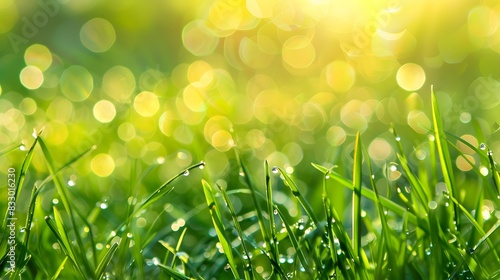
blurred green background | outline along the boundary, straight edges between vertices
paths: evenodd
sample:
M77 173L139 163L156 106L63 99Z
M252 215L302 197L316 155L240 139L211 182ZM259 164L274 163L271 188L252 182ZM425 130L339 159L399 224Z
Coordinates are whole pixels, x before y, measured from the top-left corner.
M99 207L113 212L116 225L124 211L119 205L127 202L129 189L146 166L160 164L147 178L141 189L142 197L184 168L201 161L208 163L202 172L194 172L175 189L175 205L165 204L171 231L176 231L186 223L177 219L204 202L199 181L202 176L225 187L239 183L235 149L256 173L261 175L264 158L300 179L321 180L309 163L314 162L329 166L340 165L339 170L349 175L355 132L362 131L364 143L379 172L396 159L390 125L394 122L415 161L427 160L426 148L412 145L429 136L431 84L437 94L446 130L478 146L472 123L480 126L498 162L500 158L500 113L500 4L495 0L476 1L356 0L223 0L201 1L154 0L150 1L46 0L0 0L0 148L22 143L28 146L33 142L33 129L40 130L58 163L62 164L95 144L97 150L61 174L70 188L81 197L81 207ZM47 175L43 156L37 152L27 181L31 185ZM25 152L19 151L8 155L0 160L0 173L5 175L10 166L20 167ZM472 168L462 156L454 157L457 170L467 174ZM464 145L457 145L473 163L479 163L478 156ZM47 190L44 208L50 212L54 190ZM397 180L402 173L388 168L393 174L379 180ZM145 221L150 223L159 213L151 211ZM299 185L307 194L309 182L299 181ZM27 204L19 203L19 211L26 211Z

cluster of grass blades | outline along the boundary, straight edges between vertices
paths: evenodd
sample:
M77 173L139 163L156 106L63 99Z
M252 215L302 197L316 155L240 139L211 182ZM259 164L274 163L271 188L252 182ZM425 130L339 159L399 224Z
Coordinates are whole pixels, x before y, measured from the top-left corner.
M194 169L203 168L205 163L198 163L177 174L139 202L132 199L127 205L125 218L116 223L116 227L110 234L97 232L93 225L99 215L100 207L83 214L75 204L75 196L62 183L61 172L94 149L91 148L60 167L56 165L41 136L37 136L28 151L16 179L16 199L25 186L24 182L36 147L40 148L46 163L49 175L32 187L28 210L23 225L16 238L16 271L6 274L7 234L0 234L1 277L13 279L141 279L153 277L160 279L496 279L500 277L499 237L500 215L490 205L497 206L500 198L500 178L492 153L484 143L476 147L460 138L445 132L436 99L432 93L432 133L424 144L428 155L425 160L415 161L403 147L403 139L393 126L394 145L398 161L384 168L373 166L359 133L355 138L352 167L338 162L339 168L312 163L320 183L306 186L314 194L321 194L320 200L305 194L305 186L285 170L264 163L264 177L258 181L242 158L236 157L241 173L239 186L221 184L214 177L201 181L205 202L183 218L186 222L191 217L205 213L211 219L204 228L207 238L199 241L200 246L188 248L183 243L191 230L188 225L176 233L158 230L153 225L162 224L158 218L145 230L140 231L134 226L141 215L154 205L158 205L174 188L173 182ZM47 188L56 188L61 203L53 206L51 213L45 213L39 202ZM451 159L462 155L472 167L471 174L458 180ZM138 197L138 190L155 166L151 166L139 174L130 175L137 180L131 184L127 196ZM478 158L477 165L470 161L457 146L457 142L473 150ZM394 169L402 175L397 180L379 180ZM40 244L53 244L55 240L57 249L49 250ZM1 233L6 233L7 212L2 223ZM20 148L16 146L0 152L1 156ZM484 142L480 129L476 125L477 139ZM385 182L388 191L381 193L380 181Z

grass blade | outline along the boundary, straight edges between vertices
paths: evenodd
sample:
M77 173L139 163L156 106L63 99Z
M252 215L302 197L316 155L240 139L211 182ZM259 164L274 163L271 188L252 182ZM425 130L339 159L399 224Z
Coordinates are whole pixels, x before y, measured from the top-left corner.
M105 272L106 267L108 266L118 248L118 242L114 242L111 246L99 263L94 274L96 278L94 279L101 279L103 276Z
M51 278L51 280L55 280L57 279L64 268L65 265L68 259L68 256L66 256L63 261L60 265L56 271L56 272Z
M189 277L170 267L164 265L160 263L155 263L155 265L161 269L164 272L171 277L177 280L189 280L194 279Z
M361 219L361 201L362 159L362 151L361 146L360 133L358 132L356 136L354 152L353 180L352 213L352 237L353 249L355 253L356 258L360 259L361 253L361 233L360 235L362 217Z
M300 192L297 186L293 180L291 179L289 175L280 168L276 167L273 167L273 172L278 171L283 177L285 181L287 186L291 189L292 194L296 197L300 204L302 206L306 213L316 226L319 224L319 221L315 215L313 210L312 208L305 198Z
M215 196L212 187L204 180L202 180L203 189L204 191L207 203L217 235L227 259L231 270L233 275L236 279L240 279L240 277L237 268L236 261L233 255L232 248L231 244L225 234L225 228L221 220L221 216L219 208L215 199Z
M434 132L437 150L438 157L441 164L441 169L447 189L451 197L457 198L456 197L453 189L455 185L452 166L452 162L449 151L443 125L441 115L438 106L436 97L432 87L431 91L432 99L432 115ZM457 229L460 230L460 223L458 215L458 211L457 206L453 202L453 207L449 209L451 215L456 223ZM453 221L450 220L450 226L453 225L454 227Z
M250 254L245 243L246 238L242 230L233 206L233 205L224 189L217 185L217 186L222 194L222 197L225 202L228 209L231 215L233 222L233 223L241 241L242 248L244 253L247 259L243 258L243 263L246 263L244 271L245 277L247 279L253 279L253 271Z

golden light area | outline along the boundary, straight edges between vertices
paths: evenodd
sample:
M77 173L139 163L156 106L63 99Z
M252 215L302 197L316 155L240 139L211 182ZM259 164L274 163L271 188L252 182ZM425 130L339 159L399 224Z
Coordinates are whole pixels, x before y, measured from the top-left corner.
M93 114L96 119L97 120L102 123L108 123L112 121L115 117L116 115L116 111L115 107L113 103L107 100L100 100L94 105L93 110Z
M462 171L468 171L472 170L474 163L475 165L475 160L473 156L467 154L465 155L461 155L456 158L456 162L455 162L458 169ZM471 164L472 162L472 166Z
M354 68L344 61L338 60L339 61L334 61L330 63L326 66L324 71L327 84L334 90L338 92L345 92L349 90L354 85L355 81L355 72Z
M138 114L139 114L144 117L150 117L156 114L160 107L159 102L157 97L154 93L147 91L143 91L136 96L134 100L134 108Z
M407 122L410 127L416 132L420 134L425 134L428 132L431 127L431 121L423 111L415 110L411 111L410 111L407 117Z
M218 150L222 152L225 152L232 148L235 144L231 134L228 131L224 130L219 130L213 134L211 141L211 144Z
M246 2L246 7L248 10L254 17L259 18L268 18L272 16L273 14L273 8L275 5L277 1L275 0L249 0L247 1Z
M397 72L396 77L397 82L400 87L407 91L416 91L422 87L426 80L426 75L424 71L420 65L413 63L406 63L399 68Z
M24 115L31 115L35 113L37 109L37 105L35 100L27 97L28 98L24 98L19 105L19 108Z
M209 87L214 80L214 72L212 66L208 63L204 61L196 61L189 66L187 73L187 78L190 83L194 86L198 88L204 88Z
M93 89L94 85L93 77L85 67L74 65L67 68L63 73L60 80L60 87L62 92L69 100L77 102L85 100L88 98Z
M93 157L91 161L91 169L94 173L95 174L100 177L107 177L107 176L111 175L115 168L115 164L113 159L110 155L105 153L101 153Z
M474 136L469 134L465 134L459 137L468 143L473 147L479 148L479 144L477 138ZM457 140L456 143L457 146L462 153L466 154L471 155L475 154L475 151L471 148L465 144L460 141Z
M188 85L183 91L183 99L185 106L194 112L202 112L206 111L206 105L204 97L204 95L201 90L196 87L192 85Z
M103 77L102 86L107 95L120 102L126 102L135 89L136 87L136 81L134 76L132 72L127 68L123 66L115 66L107 70Z
M22 85L26 88L32 90L38 89L42 84L44 80L44 77L42 72L38 67L34 66L27 66L21 70L20 75L20 80Z
M204 56L212 53L215 49L220 39L214 35L212 31L208 28L202 20L196 20L189 23L183 28L182 35L182 41L185 48L194 55L199 56Z
M342 127L338 126L332 126L327 130L326 137L326 138L329 144L336 147L342 145L346 139L346 133L345 131Z
M74 113L74 107L72 102L71 102L67 99L63 97L56 97L50 104L45 113L47 117L54 120L58 120L64 122L69 122L72 117Z
M311 41L311 39L305 36L296 35L290 38L284 43L282 51L282 55L283 61L289 65L294 68L306 68L310 66L314 62L316 55L316 51L314 46Z
M88 49L93 52L98 53L104 52L108 50L112 47L115 42L116 38L116 34L113 25L108 21L104 19L100 18L94 18L85 23L82 27L80 31L80 39L83 45Z
M25 52L24 58L26 65L31 66L35 66L39 68L42 72L48 69L52 63L52 55L50 51L46 46L39 44L35 44L28 47Z
M370 158L374 160L379 163L383 163L389 160L393 157L393 151L391 146L385 139L379 138L375 138L370 144L368 148L368 152L370 156Z

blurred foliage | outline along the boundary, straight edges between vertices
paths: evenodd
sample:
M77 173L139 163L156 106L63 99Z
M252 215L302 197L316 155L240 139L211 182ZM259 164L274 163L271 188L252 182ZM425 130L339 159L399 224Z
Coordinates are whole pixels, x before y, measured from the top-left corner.
M387 164L397 160L393 137L388 128L393 122L403 138L407 138L405 149L417 163L430 155L429 147L422 145L413 148L411 139L424 140L430 133L430 85L434 87L447 130L477 147L487 141L497 163L500 159L499 123L500 85L500 6L497 1L338 0L226 0L196 1L0 0L0 147L8 147L21 143L29 147L33 141L32 131L41 129L56 162L62 164L96 144L96 151L63 173L66 184L83 198L77 202L84 209L98 208L113 213L107 222L118 224L126 212L116 205L110 209L100 207L110 202L127 202L128 195L147 166L159 164L141 183L140 194L147 194L181 170L202 160L206 162L205 175L222 187L240 183L239 170L233 151L237 149L254 173L263 176L262 163L264 159L299 178L308 178L313 170L309 162L317 162L329 168L338 163L340 173L351 174L355 133L361 132L376 172L388 173L379 185L399 180L401 174ZM179 201L147 214L144 222L152 222L163 210L171 214L167 221L174 232L184 225L186 213L205 202L198 175L189 176L187 185L174 190ZM461 154L453 154L454 168L462 173L464 182L472 164L481 164L479 155L457 140ZM33 185L48 170L40 153L35 153L27 182ZM10 166L20 166L24 157L18 152L9 154L0 163L0 173L5 174ZM50 188L41 204L45 211L50 211L56 190ZM297 180L298 187L308 196L307 183ZM20 203L18 211L27 211L28 205ZM184 243L194 242L188 234Z

